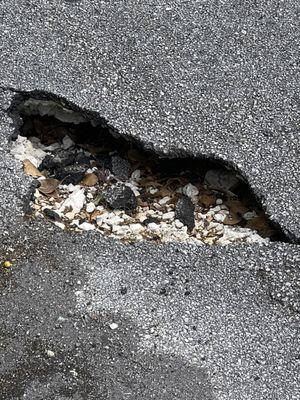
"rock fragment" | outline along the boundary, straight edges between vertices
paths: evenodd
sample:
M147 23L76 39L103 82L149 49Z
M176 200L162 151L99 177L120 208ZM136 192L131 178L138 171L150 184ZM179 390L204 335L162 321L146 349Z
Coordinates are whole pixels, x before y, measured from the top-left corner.
M193 197L197 196L199 192L198 188L190 183L189 183L182 189L182 193L188 197L192 199Z
M83 206L85 202L85 197L84 190L79 188L81 187L79 186L75 188L75 189L64 202L61 207L59 211L63 211L67 208L71 208L75 213L79 213L83 207Z
M186 196L182 196L178 201L176 205L175 212L175 218L184 224L189 229L193 229L195 226L195 207L193 203L190 199L190 198Z
M135 210L137 206L137 200L134 193L131 188L121 183L117 183L112 185L103 191L103 195L104 199L109 206L113 209L121 209L129 211Z

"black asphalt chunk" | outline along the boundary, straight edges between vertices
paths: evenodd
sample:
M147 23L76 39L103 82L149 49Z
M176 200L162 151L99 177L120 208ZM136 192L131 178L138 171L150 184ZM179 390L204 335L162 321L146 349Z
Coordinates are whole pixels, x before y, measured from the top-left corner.
M102 194L105 201L112 209L117 210L123 210L132 211L136 209L137 205L137 200L135 195L131 188L125 185L126 184L116 183L103 190Z
M192 201L186 196L182 196L178 201L176 205L175 212L175 217L185 225L189 229L193 229L195 226L195 217L194 215L195 211L195 207Z

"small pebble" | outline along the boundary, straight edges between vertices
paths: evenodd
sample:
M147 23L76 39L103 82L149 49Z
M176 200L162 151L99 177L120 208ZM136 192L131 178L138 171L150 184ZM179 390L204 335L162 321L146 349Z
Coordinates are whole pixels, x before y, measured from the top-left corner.
M222 223L225 219L226 217L227 216L221 213L216 214L214 216L214 220L217 220L215 221Z
M163 214L162 219L165 220L174 219L175 213L174 211L170 211L170 212Z
M49 350L47 350L46 353L48 357L52 358L56 355L55 354L53 351Z
M112 323L109 325L110 329L115 330L118 328L118 324L116 323Z
M157 230L158 232L160 228L158 224L154 223L149 223L147 226L150 230L156 232Z
M166 196L160 200L159 201L158 203L161 205L165 205L171 198L168 196Z
M176 228L180 229L181 228L185 225L179 220L177 219L176 218L175 223Z
M64 224L60 222L55 221L54 224L58 227L64 230L65 228L65 224Z
M84 222L80 224L79 223L78 227L83 230L86 231L90 231L95 229L95 226L94 225L87 222Z
M135 223L137 224L131 224L129 225L130 227L131 232L133 233L137 233L141 232L144 228L141 224Z
M92 202L90 202L86 204L86 210L88 213L92 213L95 209L95 204Z
M199 191L195 186L190 183L183 187L182 192L184 194L190 198L192 199L194 197L198 195Z

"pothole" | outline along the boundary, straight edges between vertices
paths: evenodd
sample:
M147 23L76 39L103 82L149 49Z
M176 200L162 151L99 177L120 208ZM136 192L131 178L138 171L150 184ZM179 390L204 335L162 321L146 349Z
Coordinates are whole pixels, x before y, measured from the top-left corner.
M212 245L217 244L224 245L234 243L266 243L272 240L285 240L280 230L269 221L247 183L238 172L221 163L211 159L179 158L163 158L144 148L133 140L126 140L122 137L102 119L88 115L83 112L71 110L59 102L27 98L14 107L13 113L21 118L19 130L13 139L11 151L14 156L23 163L25 173L35 178L36 186L30 202L33 218L47 219L63 230L80 232L93 230L105 235L116 238L128 243L146 240L162 243L173 242L183 242Z

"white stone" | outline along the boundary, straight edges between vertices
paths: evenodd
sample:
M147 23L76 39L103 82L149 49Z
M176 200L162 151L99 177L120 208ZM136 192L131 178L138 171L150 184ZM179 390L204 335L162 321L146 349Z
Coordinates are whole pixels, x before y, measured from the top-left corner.
M109 325L110 329L115 330L118 328L118 324L116 323L112 323Z
M80 189L79 185L69 196L63 203L61 206L60 211L64 211L67 207L70 207L75 213L79 213L83 207L85 202L85 200L84 189Z
M195 186L190 183L183 187L182 192L187 196L192 199L194 197L198 195L199 191Z
M47 153L41 149L41 144L32 143L28 138L22 136L18 136L16 140L12 142L11 155L12 153L17 160L23 161L27 159L36 167L38 167Z
M112 226L112 232L118 235L124 235L131 232L130 231L130 230L128 225L114 225L116 226Z
M54 224L58 227L64 230L65 229L65 225L63 223L55 221Z
M95 229L95 226L94 225L87 222L84 222L80 224L79 223L78 227L83 230L86 231L90 231Z
M64 136L64 137L62 141L62 145L63 149L67 150L67 149L71 148L75 144L71 138L68 135Z
M55 354L53 351L49 350L47 350L46 353L48 357L52 358L56 355Z
M113 214L114 215L110 215L103 221L107 224L111 226L118 225L123 222L124 222L124 219L118 216Z
M171 198L168 196L163 197L162 199L160 199L158 203L161 205L165 205Z
M207 225L207 229L208 231L216 228L219 224L216 222L210 222L208 226Z
M214 220L218 222L223 222L225 220L226 216L226 215L222 213L219 213L214 215Z
M129 182L130 183L126 183L125 185L131 188L131 189L137 197L140 196L140 193L137 187L138 186L136 186L133 184Z
M68 191L71 192L75 191L75 190L80 188L80 186L78 185L73 185L71 182L70 184L66 186Z
M205 217L210 216L214 216L215 212L213 210L210 210L206 213Z
M177 219L176 218L175 223L176 228L180 229L181 228L185 225L179 220Z
M175 215L175 212L173 211L171 211L162 215L162 219L165 220L174 219Z
M158 189L151 187L149 188L149 192L150 194L154 194L159 191L158 190Z
M146 214L141 213L137 215L137 217L138 221L143 222L147 219L147 218Z
M154 223L149 223L147 226L149 230L150 230L154 232L155 232L160 230L160 226L158 224Z
M95 209L95 204L92 202L90 202L86 204L86 210L88 213L92 213Z
M144 231L144 227L140 224L136 223L134 224L130 224L129 226L132 233L138 233L142 231L143 229Z
M221 211L221 207L218 205L212 208L210 208L210 211L214 211L216 213L220 211Z

